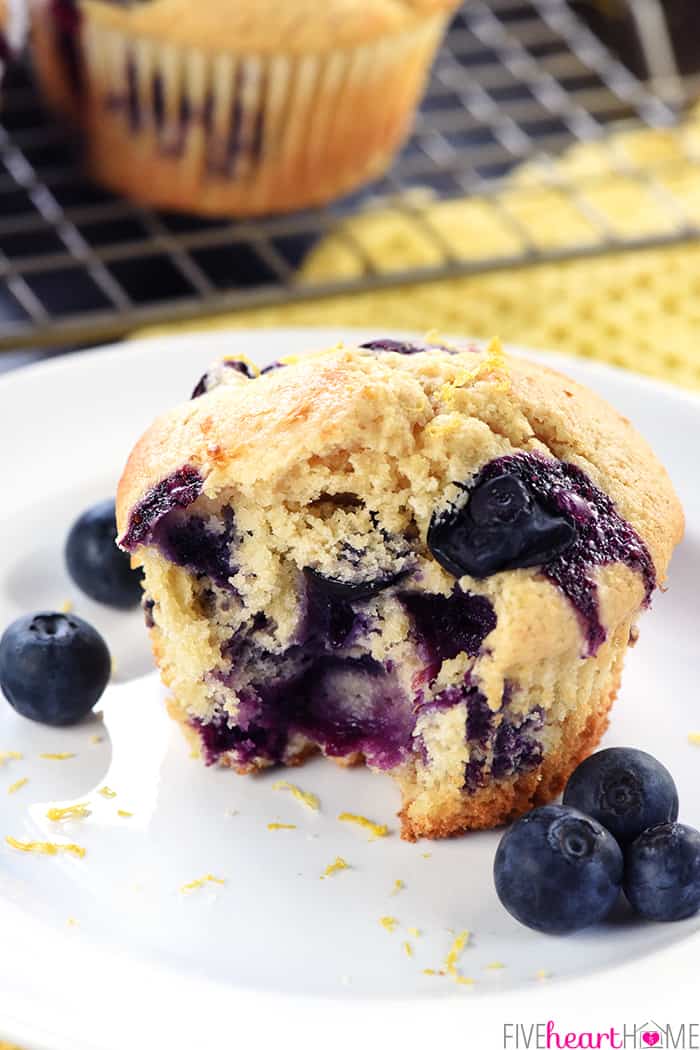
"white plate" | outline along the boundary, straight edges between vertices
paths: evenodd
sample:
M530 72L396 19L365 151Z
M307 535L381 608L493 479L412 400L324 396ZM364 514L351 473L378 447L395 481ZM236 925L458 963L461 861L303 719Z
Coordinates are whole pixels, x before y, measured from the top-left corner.
M336 1046L352 1031L358 1002L379 1027L390 1022L433 1041L442 1025L468 1022L470 1037L483 1029L501 1047L500 1020L519 1022L529 1014L542 1021L587 999L586 1020L596 1004L621 1011L626 991L651 989L667 1003L682 1003L694 974L698 921L667 925L638 924L621 915L603 926L565 939L543 937L518 926L497 903L490 872L498 833L482 833L445 843L402 844L397 833L397 795L390 779L316 760L283 777L319 795L323 810L317 815L272 786L281 774L247 779L208 769L191 760L179 732L166 718L140 615L108 612L78 594L63 571L62 546L71 519L92 501L111 494L127 452L154 414L186 397L208 362L223 352L245 352L260 363L353 334L300 330L189 336L80 354L0 379L3 460L0 514L0 627L26 611L59 607L67 600L106 634L116 661L115 679L100 705L105 717L75 729L51 730L20 719L4 702L0 707L0 749L24 753L0 769L0 1036L48 1050L211 1047L294 1031L333 1033ZM700 439L700 403L691 397L613 370L560 358L563 370L599 390L635 421L670 469L688 512L688 536L675 558L669 590L643 619L641 644L632 652L606 743L645 747L669 765L680 787L683 821L700 826L699 752L687 742L688 732L700 730L697 688L698 584L700 507L696 463ZM21 855L4 845L4 836L80 843L88 849L86 859ZM473 934L459 969L478 983L471 989L423 970L441 968L455 933L465 929ZM390 824L391 837L369 843L367 834L336 819L346 809ZM88 800L90 819L55 826L45 818L48 806ZM180 886L210 873L227 881L182 894ZM322 870L340 854L352 868L320 881ZM75 752L77 757L63 762L40 759L42 752ZM24 775L30 783L10 796L6 787ZM393 934L378 923L382 915L399 919ZM294 823L296 830L269 831L270 821ZM105 783L118 793L114 800L96 794ZM406 888L391 896L397 878Z

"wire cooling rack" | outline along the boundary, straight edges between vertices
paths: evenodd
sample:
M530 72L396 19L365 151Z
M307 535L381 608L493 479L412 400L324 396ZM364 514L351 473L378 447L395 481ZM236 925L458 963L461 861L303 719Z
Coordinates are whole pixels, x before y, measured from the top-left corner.
M450 245L411 203L419 186L443 197L482 194L494 209L501 209L498 191L515 165L529 159L551 160L574 142L605 141L611 127L623 122L671 128L678 118L678 91L672 107L627 70L580 21L565 0L469 0L454 20L438 58L412 135L390 173L363 192L327 208L254 221L209 220L148 210L116 197L90 183L81 172L76 154L58 124L42 110L27 71L13 72L5 85L0 131L0 349L34 346L64 347L119 336L141 325L203 316L253 306L532 263L691 239L700 231L662 186L657 196L670 215L663 233L653 236L621 236L578 199L574 188L560 181L557 189L568 194L593 232L580 243L552 250L538 246L508 217L519 247L507 255L470 261L454 257ZM351 240L347 247L361 254L360 278L303 284L297 280L298 268L312 245L351 215L378 204L399 210L437 244L437 262L423 268L379 272ZM650 172L627 167L625 174L649 186Z

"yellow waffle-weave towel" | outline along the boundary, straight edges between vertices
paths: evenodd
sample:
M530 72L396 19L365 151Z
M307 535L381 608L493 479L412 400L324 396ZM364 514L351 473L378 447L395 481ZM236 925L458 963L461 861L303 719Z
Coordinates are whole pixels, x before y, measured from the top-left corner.
M196 328L293 325L368 326L462 333L483 339L498 334L504 341L568 353L607 362L700 390L700 243L696 240L673 246L627 251L418 283L399 287L248 310L192 326ZM352 241L381 273L439 265L443 254L440 239L458 259L475 262L495 256L511 257L520 253L525 239L539 248L566 249L576 244L594 247L603 227L620 236L664 236L683 217L700 224L700 108L677 128L668 130L635 129L618 131L604 143L576 145L554 164L532 161L520 167L497 196L438 201L419 191L400 207L378 209L353 217L315 246L298 279L305 284L361 276L363 265Z

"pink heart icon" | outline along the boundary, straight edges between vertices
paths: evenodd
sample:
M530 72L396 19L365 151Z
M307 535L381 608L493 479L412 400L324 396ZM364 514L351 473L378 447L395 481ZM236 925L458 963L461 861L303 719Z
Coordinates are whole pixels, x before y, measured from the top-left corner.
M642 1039L647 1046L652 1047L656 1045L659 1042L660 1036L658 1032L644 1032L642 1035Z

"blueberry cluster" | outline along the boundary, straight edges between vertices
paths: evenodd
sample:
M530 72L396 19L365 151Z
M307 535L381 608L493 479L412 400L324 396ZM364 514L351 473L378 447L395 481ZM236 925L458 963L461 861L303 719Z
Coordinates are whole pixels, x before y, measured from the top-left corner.
M8 627L0 639L0 686L10 704L25 717L51 726L66 726L76 724L90 712L103 694L111 674L111 657L105 641L96 629L83 619L70 613L46 611L21 617ZM72 580L86 596L99 603L125 610L138 606L142 596L142 572L131 569L129 556L116 546L117 531L114 500L105 500L89 508L75 521L68 535L65 550L66 567Z
M567 933L587 927L607 917L622 890L632 907L644 918L660 921L674 921L694 916L700 909L700 832L678 822L678 792L669 771L649 754L632 748L610 748L590 756L574 771L564 791L563 804L540 807L518 820L504 835L497 850L494 865L495 888L502 904L518 921L535 930L550 933Z

